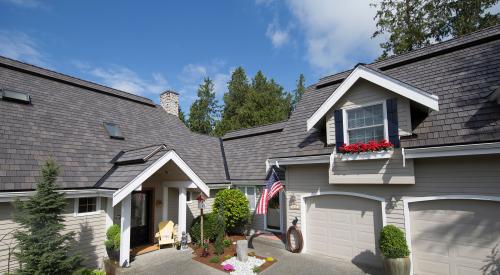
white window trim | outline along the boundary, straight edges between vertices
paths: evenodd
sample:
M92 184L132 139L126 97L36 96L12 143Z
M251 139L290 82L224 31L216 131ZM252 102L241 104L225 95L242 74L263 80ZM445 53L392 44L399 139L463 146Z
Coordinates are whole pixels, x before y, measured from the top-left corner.
M306 209L307 209L306 199L319 196L328 195L338 195L358 197L373 200L380 202L381 210L382 228L387 224L386 211L385 212L386 207L386 203L385 198L369 195L361 193L350 192L332 191L327 191L323 192L319 191L315 193L309 193L311 194L301 196L300 203L300 216L301 214L300 226L304 239L303 247L302 252L307 253L308 246L307 239L307 213Z
M235 187L241 191L240 188L245 188L245 190L244 194L247 199L249 202L249 206L251 211L255 210L258 203L257 198L257 186L251 185L239 185ZM248 200L247 193L247 188L250 187L254 188L254 194L255 198L254 200L255 204L253 205L254 206L250 205L250 201Z
M413 275L413 268L414 266L412 249L411 232L410 212L409 205L410 203L427 201L448 200L468 200L491 201L500 202L500 196L471 195L442 195L440 196L416 197L403 197L403 208L405 228L405 235L409 251L410 251L410 258L412 265L410 271L410 275Z
M386 101L376 101L378 102L374 102L366 104L350 106L342 108L343 128L344 143L346 144L350 144L349 142L348 129L348 116L347 111L348 111L361 108L382 104L383 108L384 131L384 139L388 141L388 127L387 110Z
M74 216L76 217L85 216L94 215L102 213L101 206L101 198L99 197L90 196L88 197L79 197L74 199ZM78 212L79 208L79 202L80 198L96 198L96 211L80 213Z

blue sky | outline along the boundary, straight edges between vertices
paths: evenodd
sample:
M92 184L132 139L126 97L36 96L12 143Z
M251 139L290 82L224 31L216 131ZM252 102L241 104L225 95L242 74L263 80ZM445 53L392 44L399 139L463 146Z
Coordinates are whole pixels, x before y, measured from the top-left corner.
M243 66L250 77L260 70L283 85L287 91L293 90L298 74L305 73L307 84L313 84L319 77L350 68L358 62L371 62L380 52L377 41L370 38L375 26L373 19L375 11L366 0L343 1L339 0L284 0L156 1L68 1L0 0L0 55L6 56L144 96L158 101L159 93L168 88L180 92L182 110L188 111L190 104L196 97L196 90L204 76L214 78L218 99L227 90L226 85L232 70L238 66Z

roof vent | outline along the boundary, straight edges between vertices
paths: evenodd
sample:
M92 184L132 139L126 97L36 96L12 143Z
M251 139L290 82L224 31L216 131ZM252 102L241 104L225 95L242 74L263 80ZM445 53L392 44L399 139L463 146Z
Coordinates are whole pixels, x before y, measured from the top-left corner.
M0 97L2 100L11 101L27 104L28 104L31 102L31 98L28 94L11 90L8 90L4 89L0 91Z
M104 122L103 124L110 138L124 140L124 138L120 129L117 124L112 123L108 122Z

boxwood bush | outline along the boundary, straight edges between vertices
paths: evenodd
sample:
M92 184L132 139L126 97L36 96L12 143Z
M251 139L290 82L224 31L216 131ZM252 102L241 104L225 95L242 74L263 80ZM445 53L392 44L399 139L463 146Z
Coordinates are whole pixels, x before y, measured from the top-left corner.
M249 203L246 197L240 190L236 189L226 189L217 193L215 198L214 205L214 212L216 213L222 211L224 215L225 219L226 233L241 233L244 227L248 223L250 216Z
M204 231L204 237L205 239L209 239L211 241L215 240L216 236L217 236L216 227L216 216L213 212L204 215L204 225L203 223ZM199 215L198 217L194 219L191 225L189 232L193 242L198 243L202 243L200 240L201 218Z
M381 230L379 244L380 242L380 250L384 257L393 259L397 258L401 258L408 257L410 253L406 242L405 235L400 229L393 225L387 225Z
M120 226L116 224L110 226L107 231L106 234L107 240L106 238L105 244L106 248L112 250L119 250L120 246Z

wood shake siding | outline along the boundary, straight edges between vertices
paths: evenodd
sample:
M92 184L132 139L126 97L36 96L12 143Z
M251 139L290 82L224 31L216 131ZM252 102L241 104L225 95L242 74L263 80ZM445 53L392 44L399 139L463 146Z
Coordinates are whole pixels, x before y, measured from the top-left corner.
M74 199L68 199L68 203L64 215L65 232L71 231L75 232L75 238L76 242L75 251L85 258L84 265L91 267L97 267L102 265L102 259L106 256L104 244L105 238L105 215L104 211L96 214L83 216L74 216ZM0 203L0 238L14 229L20 228L20 225L14 222L12 218L14 211L12 203ZM8 265L8 244L15 245L15 240L10 233L0 244L0 273L6 273ZM10 272L13 272L19 265L12 254L11 261Z
M365 185L361 184L343 185L328 184L328 165L304 165L288 166L287 171L287 224L290 225L292 220L297 216L300 225L301 212L299 208L295 210L288 208L290 198L293 194L300 206L301 196L318 192L335 191L359 193L385 198L387 223L392 224L404 229L403 197L418 197L448 195L473 195L496 196L500 193L500 169L491 169L491 167L500 167L500 156L496 155L475 156L420 159L415 159L415 185Z

